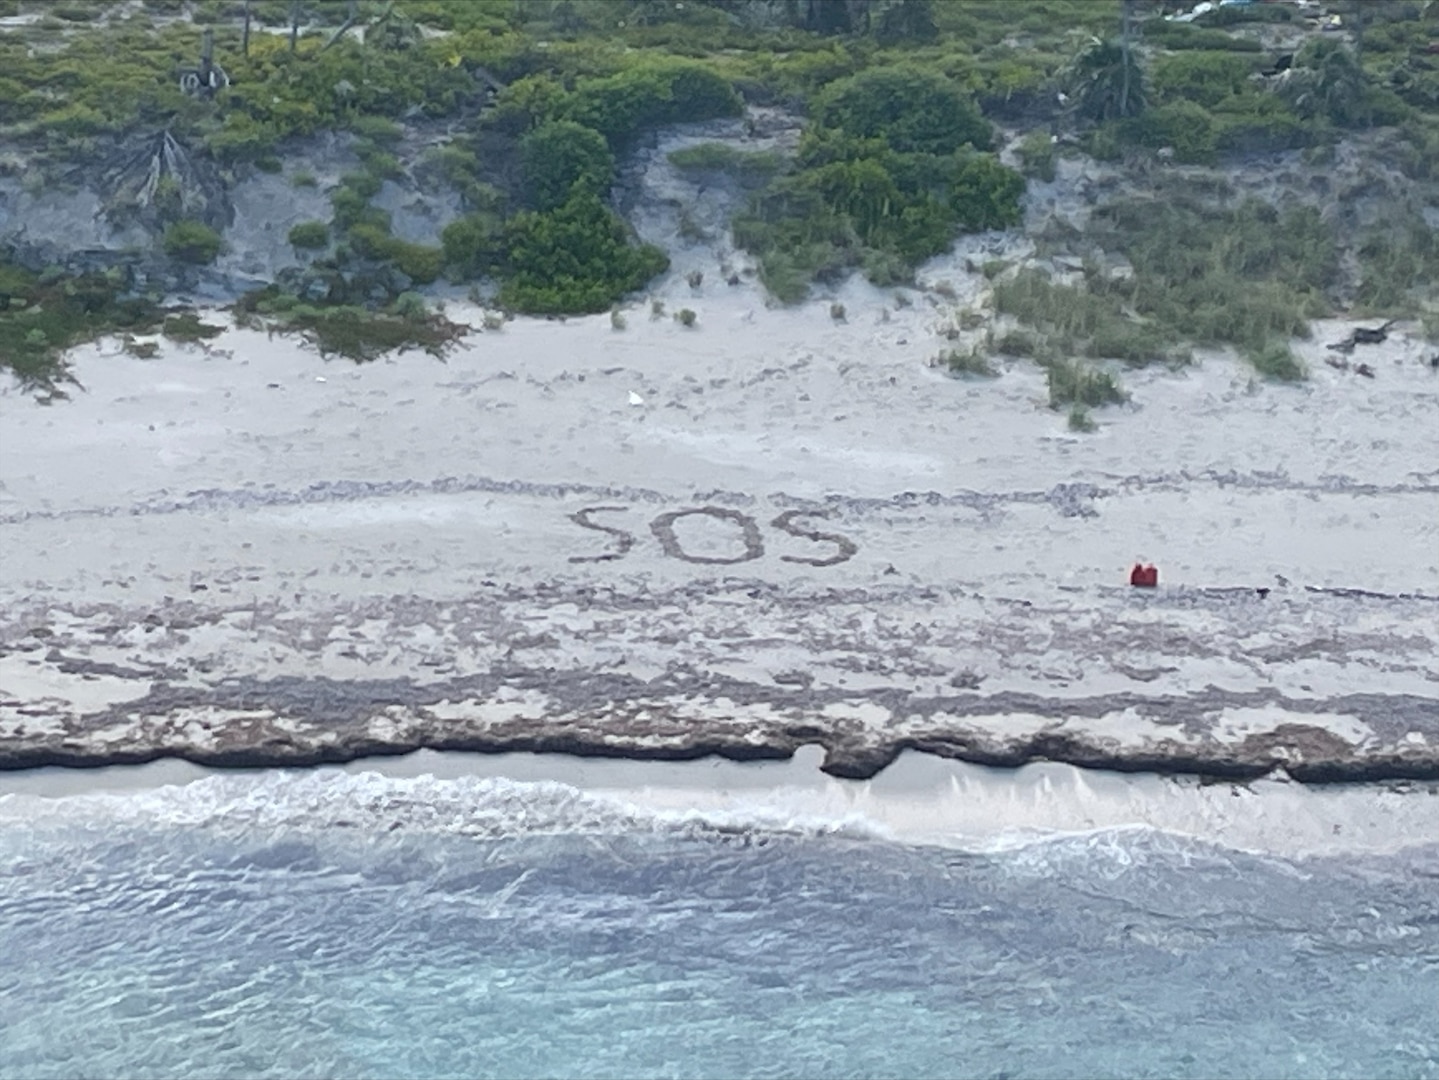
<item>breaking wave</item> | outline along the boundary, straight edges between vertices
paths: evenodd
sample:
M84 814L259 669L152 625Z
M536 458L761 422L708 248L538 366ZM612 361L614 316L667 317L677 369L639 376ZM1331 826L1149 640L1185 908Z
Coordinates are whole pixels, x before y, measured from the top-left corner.
M243 835L285 829L305 831L352 829L374 834L415 833L490 838L560 834L589 835L651 834L681 837L753 833L796 836L845 836L855 839L886 839L888 832L859 815L831 817L800 813L759 800L737 811L659 809L638 805L555 781L527 782L495 777L397 778L371 773L294 772L273 770L254 775L211 776L188 784L121 793L95 793L52 799L26 795L0 796L0 824L22 821L35 829L133 826L203 828L219 835Z

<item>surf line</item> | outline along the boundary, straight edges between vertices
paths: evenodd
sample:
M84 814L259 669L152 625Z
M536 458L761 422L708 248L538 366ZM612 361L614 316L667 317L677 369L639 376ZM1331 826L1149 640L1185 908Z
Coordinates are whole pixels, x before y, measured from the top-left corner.
M650 530L666 556L697 565L732 565L761 559L765 553L764 536L759 523L748 514L729 508L705 505L660 513L650 523ZM769 522L769 527L793 537L834 547L827 555L811 556L780 555L781 561L817 567L829 567L848 561L858 552L858 545L842 534L806 527L802 518L828 518L832 514L827 510L792 509L783 512ZM738 554L721 556L693 554L685 549L675 529L677 522L692 517L710 518L737 529L742 549ZM583 508L569 515L569 519L581 527L612 537L610 550L599 554L570 556L570 563L612 562L622 559L635 547L636 538L633 532L593 519L593 514L629 512L629 506L602 505Z

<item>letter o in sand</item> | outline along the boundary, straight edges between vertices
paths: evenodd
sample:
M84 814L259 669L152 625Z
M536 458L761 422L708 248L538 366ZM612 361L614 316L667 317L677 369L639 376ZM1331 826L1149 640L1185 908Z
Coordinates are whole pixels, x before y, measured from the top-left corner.
M669 512L656 517L651 524L651 529L666 555L691 563L702 564L735 564L758 559L764 555L763 537L756 522L747 515L733 510L710 506ZM743 554L732 557L718 557L687 554L680 544L674 529L675 522L687 516L706 516L740 525L745 550Z

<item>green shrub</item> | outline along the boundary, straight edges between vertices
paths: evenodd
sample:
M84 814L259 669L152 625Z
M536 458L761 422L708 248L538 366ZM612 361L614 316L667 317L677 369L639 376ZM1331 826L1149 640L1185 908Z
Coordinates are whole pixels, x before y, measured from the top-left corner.
M390 146L398 142L403 136L404 129L394 121L387 117L374 115L359 115L351 119L348 126L356 135L380 145Z
M1251 348L1244 351L1245 357L1260 375L1272 381L1295 382L1304 380L1307 376L1307 372L1302 364L1294 355L1288 344L1282 341L1270 341L1256 348Z
M1216 156L1218 138L1214 119L1203 106L1189 101L1179 100L1146 110L1141 116L1122 122L1125 140L1153 149L1172 148L1176 160L1182 163L1212 163Z
M1308 319L1323 311L1323 294L1337 281L1339 258L1333 230L1312 207L1294 207L1281 211L1257 201L1210 207L1175 194L1159 200L1123 201L1098 210L1091 227L1096 240L1128 257L1142 286L1134 292L1137 310L1183 339L1206 345L1230 344L1258 348L1271 339L1308 336Z
M1056 154L1054 140L1050 133L1043 129L1035 129L1025 134L1021 140L1017 151L1024 176L1052 183L1056 176Z
M1046 375L1051 409L1075 404L1092 408L1121 403L1129 399L1108 371L1083 366L1068 360L1056 359L1046 365Z
M834 84L825 95L817 116L818 124L858 139L879 139L898 153L949 154L965 146L988 150L992 142L992 131L971 98L950 80L939 75L907 68L892 67L867 70Z
M957 232L1009 227L1020 221L1024 178L966 144L990 138L987 123L973 124L972 104L943 78L880 68L875 79L860 75L841 84L829 97L821 118L805 130L795 170L758 191L731 224L735 243L759 256L762 282L784 303L802 299L811 280L837 281L852 267L861 266L876 284L910 281L916 264L949 249ZM904 114L890 129L874 136L867 125ZM948 147L945 153L915 150L915 146ZM924 120L925 110L939 113L939 121ZM824 126L825 117L849 128ZM883 97L887 93L909 95L898 99Z
M352 251L360 258L379 261L387 260L391 258L396 241L387 227L361 221L347 230L345 238Z
M1363 112L1367 114L1367 122L1375 127L1396 126L1405 123L1413 115L1413 111L1400 96L1388 88L1377 86L1370 86L1365 89Z
M807 298L816 269L815 264L821 261L807 257L807 253L800 253L799 258L779 250L772 250L761 257L759 268L759 277L769 293L783 304L798 304Z
M288 239L293 248L304 250L316 250L326 248L329 243L329 229L326 223L315 221L299 223L292 227L288 234Z
M913 269L904 259L893 253L881 250L870 250L863 253L860 265L865 277L877 287L884 288L912 284L914 279Z
M45 390L52 396L64 396L60 386L71 379L64 364L64 351L78 344L112 333L147 334L158 328L161 314L152 302L120 298L128 289L128 277L121 271L73 276L62 274L52 280L0 262L0 370L9 369L24 387Z
M1020 329L1008 331L994 342L994 351L1002 355L1032 359L1042 356L1042 345L1036 334Z
M367 172L348 173L341 177L339 190L347 190L367 202L379 193L383 185L383 177L374 173Z
M1023 324L1055 338L1067 348L1092 336L1098 326L1119 316L1116 303L1083 287L1056 284L1040 269L1021 269L1014 276L994 282L994 303L997 314L1011 316Z
M616 161L600 132L571 121L552 121L533 130L520 141L520 153L526 193L534 206L540 210L551 210L563 204L575 193L606 196L613 182Z
M162 247L166 255L179 261L194 264L208 264L214 261L223 245L219 234L202 222L190 220L175 222L165 230L162 239Z
M638 289L669 266L667 257L653 246L632 246L626 224L595 195L576 193L568 202L552 211L518 213L506 226L505 236L508 259L500 296L501 302L513 310L532 313L600 312L608 310L623 296Z
M414 292L406 292L399 295L391 306L392 313L408 321L419 321L424 319L430 314L424 298Z
M185 312L165 318L161 332L170 340L186 343L194 343L215 338L224 332L225 326L205 323L193 312Z
M1089 409L1079 402L1075 402L1070 407L1067 417L1067 425L1069 430L1080 433L1091 433L1098 428L1090 414Z
M403 173L398 158L374 144L367 141L363 141L356 145L356 152L372 182L399 178Z
M1157 362L1171 362L1180 355L1174 347L1172 332L1151 324L1138 322L1125 318L1107 318L1097 323L1083 347L1083 354L1088 358L1116 360L1133 367L1140 367Z
M342 231L347 230L363 222L382 225L384 230L388 231L388 216L384 212L370 206L369 197L361 194L349 186L339 186L331 194L331 203L333 210L333 221L337 230Z
M1018 224L1022 217L1020 202L1025 186L1022 176L1002 164L992 155L968 154L961 157L953 179L950 194L950 206L955 216L955 223L963 232L1006 228ZM945 247L953 240L951 236L946 238Z
M1212 109L1226 98L1249 91L1249 79L1256 69L1256 63L1251 58L1230 52L1186 52L1156 57L1152 67L1151 86L1155 104L1185 102Z
M577 80L574 91L537 115L571 120L602 133L613 146L623 145L643 130L664 124L697 121L741 114L743 104L728 81L707 66L679 60L641 62L612 75Z
M984 56L975 64L974 74L979 84L973 87L984 114L1015 114L1024 119L1046 108L1053 95L1052 83L1058 64L1052 57L1004 47L994 60ZM954 76L969 84L972 79L955 71Z
M1315 126L1302 121L1282 98L1274 94L1250 94L1226 99L1212 113L1217 147L1220 151L1244 153L1268 153L1308 146L1316 137Z
M398 269L416 284L423 285L432 283L440 277L445 264L444 251L440 248L393 239L389 247L388 255Z
M940 356L939 361L951 374L962 377L991 379L999 377L999 372L991 363L983 350L977 347L967 350L950 350Z
M435 172L458 191L468 209L492 211L499 208L504 199L496 188L480 179L483 167L475 150L465 142L458 142L429 149L422 159L420 173Z
M495 273L503 255L504 235L503 224L497 215L480 212L467 215L447 225L442 232L442 247L445 263L452 279L458 281L471 280Z
M1439 241L1422 217L1400 214L1386 217L1361 235L1357 249L1360 281L1355 300L1357 308L1374 313L1406 314L1413 309L1415 288L1429 285L1439 279Z
M419 311L410 301L404 301L403 312L383 313L356 307L341 306L321 308L302 303L295 297L271 286L243 298L236 306L237 317L249 326L277 327L297 332L325 356L341 355L358 362L373 361L389 353L420 349L441 358L464 336L467 328L449 321L439 314Z

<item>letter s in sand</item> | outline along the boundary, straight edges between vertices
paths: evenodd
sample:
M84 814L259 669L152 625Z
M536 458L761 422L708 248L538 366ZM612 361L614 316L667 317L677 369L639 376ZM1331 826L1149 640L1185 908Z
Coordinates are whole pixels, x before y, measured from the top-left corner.
M568 516L574 522L584 528L608 534L615 537L615 550L603 554L590 556L571 556L568 560L572 563L582 563L619 560L633 548L635 541L634 535L626 531L592 521L588 515L598 512L627 512L629 508L622 506L595 506L584 508Z
M828 517L830 512L826 510L810 510L796 509L783 512L771 522L772 527L793 536L819 542L827 542L836 545L838 550L831 557L820 559L782 555L781 560L821 567L837 565L850 559L858 552L858 546L843 535L802 528L795 524L795 519L802 517Z

